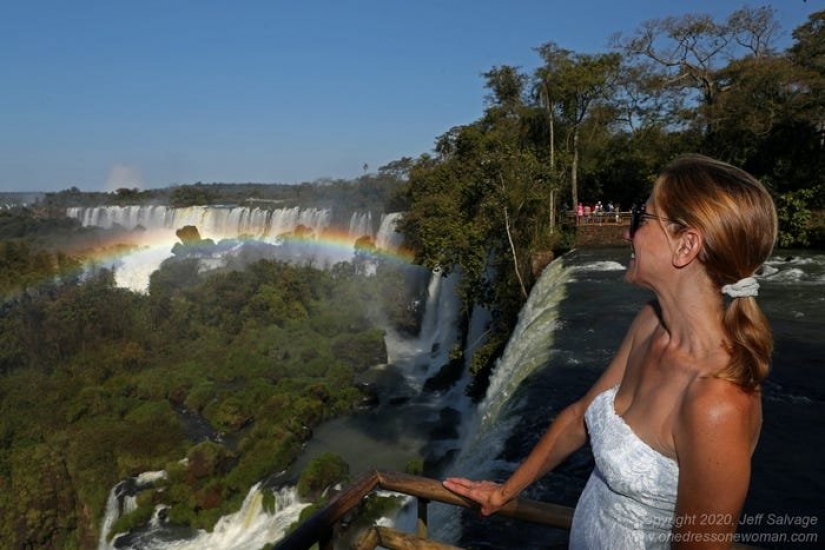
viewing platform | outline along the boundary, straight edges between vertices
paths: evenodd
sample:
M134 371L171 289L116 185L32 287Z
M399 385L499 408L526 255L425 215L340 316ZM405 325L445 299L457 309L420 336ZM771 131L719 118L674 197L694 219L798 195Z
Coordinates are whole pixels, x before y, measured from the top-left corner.
M561 224L567 228L573 228L576 234L575 243L577 247L600 247L626 246L625 234L630 224L631 212L597 212L579 216L575 212L571 211L564 213Z

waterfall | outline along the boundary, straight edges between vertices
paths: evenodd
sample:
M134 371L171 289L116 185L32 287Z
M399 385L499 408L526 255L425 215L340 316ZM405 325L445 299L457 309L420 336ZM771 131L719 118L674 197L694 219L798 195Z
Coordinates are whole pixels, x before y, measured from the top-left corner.
M304 209L298 207L277 209L272 211L269 222L270 226L268 232L265 236L270 240L277 238L281 234L295 231L300 226L310 229L316 238L322 234L329 228L331 219L331 210L314 208Z
M558 307L566 295L566 283L570 280L572 271L562 260L556 260L547 266L532 289L527 301L520 312L517 324L502 355L498 360L486 394L473 416L468 421L459 453L451 465L449 474L476 479L490 479L496 477L490 474L508 436L520 419L519 414L509 417L505 414L514 390L536 369L546 364L552 353L553 334L559 323ZM435 540L456 541L461 533L460 508L443 505L434 505L432 513Z
M219 519L212 532L203 531L196 537L190 540L162 546L159 548L174 548L180 550L216 550L228 548L261 548L265 545L276 542L283 537L288 527L298 520L300 513L310 503L301 503L294 488L285 488L275 492L275 508L271 514L263 508L263 493L259 484L250 490L239 511Z
M330 226L331 210L315 208L303 209L299 207L268 210L256 207L218 206L194 206L182 208L159 206L132 205L122 206L71 207L67 209L67 216L80 220L83 226L93 226L108 229L118 226L130 231L140 227L151 233L160 232L172 233L184 226L191 225L197 227L202 237L211 239L236 238L243 235L272 240L284 233L293 232L300 225L309 229L316 235L320 235Z
M120 497L118 490L121 484L117 484L111 489L108 497L100 532L99 550L106 550L110 548L107 538L113 524L121 514L120 501Z
M413 387L420 390L427 378L437 373L439 369L449 361L449 353L454 346L460 343L460 332L458 324L459 299L454 290L459 279L459 274L444 275L439 271L428 272L421 267L411 266L410 269L417 270L429 277L425 308L418 338L410 339L395 333L391 328L387 327L386 341L390 363L401 365L408 380Z
M106 534L118 517L127 510L120 512L112 497L120 484L112 491L103 524L98 550L113 550L124 547L148 550L173 549L178 550L220 550L230 548L260 548L280 540L291 525L297 521L301 512L309 503L301 502L294 487L286 487L279 490L263 489L259 483L251 488L238 511L220 518L211 532L201 530L186 538L179 538L172 535L168 539L162 535L166 527L162 512L165 507L159 506L156 510L150 525L147 529L126 535L117 535L108 542ZM264 508L264 491L272 491L274 498L274 509L269 511Z
M379 228L375 231L372 212L353 212L346 227L334 227L332 210L325 208L304 208L298 207L270 209L236 206L198 206L176 208L159 205L73 207L66 210L66 216L79 220L84 227L117 228L130 232L128 238L119 233L114 239L132 241L139 248L130 254L103 257L95 261L115 270L115 277L117 285L144 293L148 286L149 277L164 260L173 256L172 249L179 241L175 232L185 226L196 226L202 238L218 242L246 237L269 246L283 246L280 237L301 228L308 230L311 242L303 244L292 243L279 253L271 248L269 254L285 261L313 261L314 265L322 266L352 260L356 241L363 236L371 237L379 250L390 253L398 252L403 237L394 230L401 213L382 214ZM207 269L222 265L219 258L238 249L216 251L213 265L201 267Z
M359 238L361 236L373 236L372 223L372 216L371 212L363 213L356 212L351 215L348 231L349 235Z
M403 235L396 231L396 224L401 219L402 213L390 213L382 216L379 228L375 240L376 247L382 250L399 250L403 240Z
M436 270L431 275L427 293L427 302L425 308L425 313L420 331L419 346L433 356L443 356L443 342L441 338L441 311L448 308L449 301L441 298L450 296L449 289L445 289L442 294L442 287L447 285L446 281L451 281L449 277L444 277L440 271ZM443 303L446 307L440 307ZM428 368L427 374L431 374ZM431 367L432 362L428 361Z
M119 483L112 488L108 496L104 518L101 525L101 533L98 548L102 550L109 550L115 547L107 540L114 522L121 516L134 511L137 506L136 494L140 491L149 488L156 482L166 477L166 471L154 471L143 473L135 477L126 480Z
M519 319L502 356L498 361L484 400L480 407L480 430L486 430L498 421L502 406L507 402L513 392L530 373L547 362L551 354L553 333L558 323L558 306L565 297L566 283L569 279L572 271L564 265L563 261L555 261L548 265L533 288L528 299L519 314Z
M327 208L280 208L269 210L256 207L224 206L197 206L178 208L156 205L121 206L71 207L65 212L68 217L79 220L84 227L97 227L108 229L119 227L129 231L141 228L150 233L162 232L174 236L175 231L186 225L196 226L203 237L212 239L235 238L245 235L273 242L282 234L294 232L300 225L309 229L317 239L330 229L346 235L352 242L365 235L374 239L380 250L397 250L403 237L395 231L395 224L400 217L401 213L391 213L382 215L378 230L374 229L372 212L353 212L346 227L336 228L332 226L332 210Z

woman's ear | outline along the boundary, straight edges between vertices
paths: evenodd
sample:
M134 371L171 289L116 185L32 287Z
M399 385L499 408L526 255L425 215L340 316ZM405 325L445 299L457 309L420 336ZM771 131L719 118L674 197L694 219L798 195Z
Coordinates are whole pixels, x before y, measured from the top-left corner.
M673 257L672 262L675 267L683 267L689 264L700 255L703 245L703 239L701 233L691 228L685 228L679 235L676 241L677 245L673 253Z

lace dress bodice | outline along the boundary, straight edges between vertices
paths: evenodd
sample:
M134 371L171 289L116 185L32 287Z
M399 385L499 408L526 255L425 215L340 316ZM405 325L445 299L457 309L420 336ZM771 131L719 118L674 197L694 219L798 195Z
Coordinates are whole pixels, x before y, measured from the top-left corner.
M575 510L570 536L570 549L657 549L670 547L669 537L674 515L679 469L675 461L659 453L641 440L615 411L614 401L618 385L598 395L589 406L585 415L595 462L595 467L581 495Z

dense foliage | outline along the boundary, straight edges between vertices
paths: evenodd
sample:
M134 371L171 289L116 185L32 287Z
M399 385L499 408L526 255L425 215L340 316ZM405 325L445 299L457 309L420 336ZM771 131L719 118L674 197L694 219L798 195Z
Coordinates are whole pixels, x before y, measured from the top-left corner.
M365 398L356 387L358 373L387 360L383 332L375 322L382 294L402 304L404 288L393 268L381 265L368 286L350 263L325 271L263 259L240 271L230 269L200 276L196 258L180 256L152 275L148 295L116 287L112 271L100 270L90 276L47 281L5 301L0 322L0 452L0 538L13 547L87 548L95 545L109 489L121 479L147 471L166 470L165 491L141 493L136 511L123 517L113 529L124 530L146 520L158 502L168 505L171 522L209 529L219 516L235 510L252 485L289 466L317 422L349 411ZM21 246L16 249L20 265L36 264L40 253Z
M349 473L349 466L342 458L332 453L326 452L313 459L307 466L302 473L297 485L298 495L309 500L320 496L324 490L336 484L347 480Z

